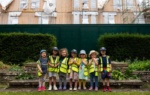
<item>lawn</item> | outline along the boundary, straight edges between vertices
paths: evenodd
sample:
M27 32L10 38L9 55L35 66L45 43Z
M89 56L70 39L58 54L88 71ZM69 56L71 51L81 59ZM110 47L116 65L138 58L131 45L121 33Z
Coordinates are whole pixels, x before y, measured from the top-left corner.
M0 92L0 95L150 95L150 92L90 92L86 91L88 92Z

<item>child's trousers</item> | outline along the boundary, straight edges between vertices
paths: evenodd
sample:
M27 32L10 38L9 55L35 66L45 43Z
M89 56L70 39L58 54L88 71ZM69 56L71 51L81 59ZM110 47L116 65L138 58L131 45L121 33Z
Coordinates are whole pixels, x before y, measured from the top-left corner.
M64 82L64 83L65 88L67 83L66 78L66 74L61 72L59 74L59 86L62 86L62 82Z
M91 73L90 74L90 85L93 89L93 83L95 80L95 87L98 87L98 76L95 76L95 72Z

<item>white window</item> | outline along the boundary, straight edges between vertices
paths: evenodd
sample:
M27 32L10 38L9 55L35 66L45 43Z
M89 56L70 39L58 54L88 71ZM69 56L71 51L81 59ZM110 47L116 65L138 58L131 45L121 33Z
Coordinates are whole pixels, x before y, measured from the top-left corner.
M20 0L20 8L23 9L27 9L28 7L28 0Z
M126 7L126 9L132 9L132 11L134 7L133 3L133 0L124 0Z
M21 14L21 12L9 12L8 17L8 24L18 24L19 23L18 18Z
M83 7L81 8L86 9L90 8L89 7L88 4L88 0L82 0Z
M113 0L114 10L119 10L117 9L122 10L122 0Z
M39 24L49 24L49 17L48 16L46 17L39 17Z
M88 15L83 15L82 22L82 24L89 24L88 17Z
M116 14L115 12L103 12L104 20L104 24L115 24L115 18L114 18Z
M49 24L49 18L52 17L56 17L57 15L57 13L55 12L51 14L47 14L43 12L35 12L35 16L39 17L39 24Z
M136 0L137 5L142 6L143 0Z
M73 15L73 24L80 24L80 12L74 12L72 13Z
M73 5L74 9L79 9L80 7L80 5L79 0L74 0L74 1Z
M98 12L89 12L89 13L91 16L91 24L97 24L97 18Z
M145 24L145 19L142 13L134 13L135 19L134 23L137 24Z
M31 7L32 9L36 9L39 8L40 4L40 0L31 0Z
M92 10L93 9L97 8L97 0L90 0L90 5Z

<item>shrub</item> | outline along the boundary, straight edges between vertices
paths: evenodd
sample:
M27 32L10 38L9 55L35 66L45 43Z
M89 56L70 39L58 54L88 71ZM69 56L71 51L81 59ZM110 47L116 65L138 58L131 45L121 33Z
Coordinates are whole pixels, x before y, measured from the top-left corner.
M53 35L47 34L38 34L22 33L1 33L0 36L0 59L3 61L8 63L8 62L12 64L13 63L19 64L27 60L37 60L39 57L39 51L42 49L46 49L49 53L50 51L50 49L54 46L56 46L56 39Z
M129 67L127 67L131 70L136 71L149 71L150 69L150 60L146 60L144 61L134 61L133 63L129 64Z
M138 58L138 60L149 59L150 57L150 35L133 34L123 33L119 34L105 34L99 37L98 41L99 47L104 46L107 48L107 53L111 56L113 57L110 57L114 60L118 60L120 61L129 59L133 61L134 59Z

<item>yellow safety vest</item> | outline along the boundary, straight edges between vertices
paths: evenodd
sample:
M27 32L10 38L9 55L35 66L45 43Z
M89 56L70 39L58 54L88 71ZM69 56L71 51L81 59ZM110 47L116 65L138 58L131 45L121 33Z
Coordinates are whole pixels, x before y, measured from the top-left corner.
M95 72L95 76L98 76L98 65L97 67L93 61L92 64L89 69L90 69L89 73L91 73ZM95 67L95 68L94 69L94 67Z
M67 66L68 58L64 58L62 62L61 63L60 67L59 68L59 72L67 73L68 65Z
M110 67L109 60L110 56L106 56L107 66L106 68L107 72L110 72ZM100 63L101 61L100 69L101 73L103 70L103 64L102 57L100 57Z
M84 76L88 76L88 69L86 65L85 64L84 71ZM80 58L80 62L81 64L81 60ZM86 60L87 62L87 59Z
M56 57L55 62L52 56L49 56L50 60L50 63L55 65L56 64L59 62L59 56ZM48 71L50 72L54 72L58 73L58 67L50 67L50 65Z
M70 65L69 68L68 73L70 73L70 69L71 70L75 72L79 72L79 66L74 63ZM75 58L76 62L78 59L79 58Z

